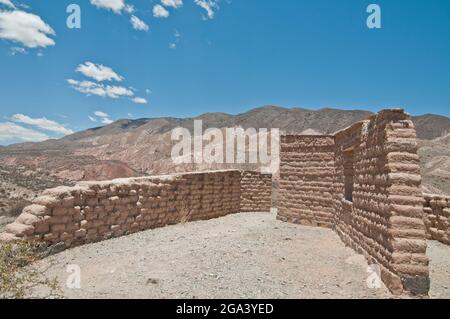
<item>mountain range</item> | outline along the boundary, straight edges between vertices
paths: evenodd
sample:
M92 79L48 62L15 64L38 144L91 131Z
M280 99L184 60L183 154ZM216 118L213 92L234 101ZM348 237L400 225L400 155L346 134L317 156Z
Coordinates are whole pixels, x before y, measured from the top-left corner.
M327 108L319 110L310 110L299 108L285 108L274 106L265 106L237 115L221 113L207 113L194 118L157 118L130 120L120 120L108 125L81 131L57 140L48 140L43 142L18 144L0 148L0 214L3 202L16 198L30 199L42 189L62 184L70 185L79 180L101 180L150 174L158 174L207 169L230 168L237 165L219 165L193 164L175 165L170 159L171 150L174 144L171 138L171 131L177 127L183 127L193 131L194 120L203 120L203 130L210 128L242 127L247 128L279 128L283 133L324 134L331 134L373 114L363 110L342 110ZM436 193L450 193L450 119L440 115L427 114L412 118L416 126L420 146L419 153L421 157L424 180L424 190ZM239 165L239 168L256 168L255 165Z

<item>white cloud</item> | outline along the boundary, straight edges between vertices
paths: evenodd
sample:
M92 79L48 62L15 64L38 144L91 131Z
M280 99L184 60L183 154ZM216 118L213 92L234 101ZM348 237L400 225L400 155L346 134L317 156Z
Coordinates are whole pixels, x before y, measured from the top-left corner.
M172 49L176 49L178 45L178 44L180 41L181 35L178 30L175 30L174 32L175 42L171 42L169 45L169 48Z
M121 96L133 96L134 94L134 92L130 89L124 87L116 86L107 86L106 89L108 96L115 98Z
M133 15L130 20L130 21L132 25L135 30L143 31L147 32L149 30L149 26L143 21L137 17Z
M165 18L169 17L170 14L168 10L165 9L162 5L158 4L153 7L153 16L157 18Z
M205 10L207 15L207 18L212 19L214 18L215 12L218 8L218 4L219 0L194 0L195 4L196 4Z
M107 118L103 118L101 122L103 124L108 125L114 122L115 121L110 120L112 119Z
M130 97L134 95L134 93L131 89L119 86L114 86L99 84L94 82L88 81L78 81L71 79L66 80L73 88L79 92L89 95L95 95L103 97L109 97L115 99L120 98L118 97L126 96Z
M41 118L32 118L26 115L20 114L14 114L11 119L12 121L29 125L34 126L38 128L56 133L65 134L63 135L71 134L74 132L73 131L54 121L46 119L45 117Z
M4 39L20 43L29 48L46 47L55 45L55 41L48 36L56 35L55 34L54 30L39 17L39 16L19 10L9 11L0 11L0 39Z
M88 77L100 82L103 81L112 81L114 80L119 82L123 80L123 77L119 75L110 68L100 64L95 64L91 62L87 62L83 64L81 64L77 67L76 72L79 72Z
M97 111L93 114L95 114L95 116L102 118L106 118L110 117L108 114L101 111Z
M134 13L135 11L135 7L132 5L126 4L128 5L125 5L124 11L130 14Z
M136 97L130 100L134 102L134 103L141 104L146 104L148 103L147 99L139 97Z
M10 1L12 0L0 0L0 4L2 4L10 8L15 8L14 4Z
M126 9L126 7L125 0L90 0L90 3L95 6L99 8L110 10L114 12L115 13L120 14L122 10Z
M16 141L16 140L28 142L35 142L44 141L50 138L45 134L31 129L26 128L10 122L0 123L0 141L4 142L11 141Z
M183 1L181 0L162 0L161 2L164 6L169 7L175 8L179 8L183 6Z
M95 123L100 121L100 123L108 125L109 124L113 123L114 121L109 118L109 114L105 114L107 113L100 111L98 111L93 114L97 117L95 117L88 115L89 120L91 120L91 122L95 122Z
M21 47L12 47L10 50L10 55L15 56L13 55L20 54L28 54L28 51L25 49Z
M99 120L102 124L106 124L107 125L113 123L113 122L110 118L109 119L110 115L104 112L100 111L97 111L94 113L95 117L91 116L88 116L89 120L93 122L98 122Z
M67 81L69 84L74 86L79 84L80 82L77 81L72 79L68 79Z

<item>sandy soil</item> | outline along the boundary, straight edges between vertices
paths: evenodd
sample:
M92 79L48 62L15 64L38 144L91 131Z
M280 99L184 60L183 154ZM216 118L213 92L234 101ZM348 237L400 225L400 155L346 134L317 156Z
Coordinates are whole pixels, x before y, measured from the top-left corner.
M450 299L450 246L441 243L436 241L428 241L428 245L427 254L430 259L430 272L431 284L430 297L440 299Z
M129 236L71 249L43 260L36 266L45 269L51 265L48 275L58 277L65 297L70 298L391 298L392 296L384 286L378 289L369 289L366 284L367 274L367 265L364 258L345 246L332 230L293 225L277 221L274 214L264 213L247 213L234 215L218 219L173 226L139 233ZM445 288L449 282L450 249L446 246L431 242L429 254L437 259L432 265L433 286L432 297L450 297L450 292ZM81 271L81 289L66 289L67 265L79 264ZM35 291L35 296L41 295L42 291Z

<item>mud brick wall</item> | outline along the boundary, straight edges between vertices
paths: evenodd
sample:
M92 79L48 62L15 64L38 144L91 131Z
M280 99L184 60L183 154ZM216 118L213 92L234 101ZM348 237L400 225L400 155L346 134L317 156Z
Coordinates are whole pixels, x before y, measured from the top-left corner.
M334 179L334 138L330 136L291 136L282 136L280 142L280 172L278 202L278 219L289 222L307 225L326 227L332 227L333 219L333 206L332 187Z
M445 244L450 245L450 197L437 195L424 194L425 201L424 208L424 220L427 232L427 238L430 239L439 241Z
M325 218L327 226L331 225L345 243L357 251L365 255L369 262L379 266L382 280L393 293L400 294L427 295L429 288L429 280L428 259L426 255L426 231L423 219L423 196L420 188L421 180L415 128L409 116L402 110L395 109L383 111L369 118L337 133L331 137L286 136L281 138L280 197L279 218L286 221L317 225L317 216Z
M391 291L398 294L408 293L420 295L428 294L429 286L428 258L426 256L426 247L425 226L422 219L423 213L423 198L420 187L421 180L415 128L409 116L401 110L387 110L336 134L336 205L335 228L343 241L366 256L369 261L380 266L382 279ZM347 201L343 195L345 179L345 160L344 151L353 148L354 181L353 198L352 202Z
M389 269L396 277L386 276L386 280L393 291L423 295L427 295L430 287L429 270L429 260L426 254L427 247L425 226L423 220L423 205L424 201L421 186L422 181L419 157L417 153L418 145L415 127L409 115L402 110L387 110L372 117L369 125L369 136L372 126L385 129L385 141L383 147L385 152L388 182L389 226L389 232L391 236L391 243L388 247L392 252Z
M151 177L124 179L105 182L82 182L73 187L63 187L47 190L29 206L25 208L23 212L13 224L7 225L0 239L9 240L21 238L46 242L52 244L64 242L66 247L75 246L107 239L167 225L199 220L206 220L240 212L241 191L240 186L241 172L232 170Z
M241 174L241 197L240 212L269 212L272 207L272 174L263 174L258 172L246 171L242 171Z

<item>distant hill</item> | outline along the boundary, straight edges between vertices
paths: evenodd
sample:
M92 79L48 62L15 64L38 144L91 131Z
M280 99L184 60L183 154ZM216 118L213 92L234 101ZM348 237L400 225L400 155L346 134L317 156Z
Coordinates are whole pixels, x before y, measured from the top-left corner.
M422 164L423 186L428 193L441 193L450 195L450 133L449 135L432 140L419 140L419 154Z
M297 108L290 109L273 106L266 106L259 108L253 109L245 113L235 115L231 115L223 113L207 113L194 118L179 119L177 118L162 118L131 120L120 120L109 125L103 127L91 129L73 134L62 139L62 141L78 141L89 138L126 133L145 131L150 134L161 134L166 133L177 127L182 127L193 130L193 120L202 120L204 129L215 128L233 127L240 126L244 128L279 128L285 132L294 133L300 133L308 129L310 129L321 132L325 134L329 134L346 127L357 121L367 118L372 113L365 111L348 111L333 109L324 109L316 111Z
M106 126L89 129L72 134L58 140L50 140L38 143L27 143L14 145L6 148L0 148L6 150L32 150L69 149L80 146L77 143L85 143L90 144L92 139L111 136L130 135L139 134L143 132L147 135L154 135L166 133L177 127L183 127L193 130L193 120L202 120L204 129L215 127L219 128L241 126L245 128L280 128L283 132L299 134L305 132L312 131L324 134L331 134L356 122L365 119L373 113L362 110L341 110L328 108L317 110L310 110L299 108L285 108L274 106L265 106L237 115L233 115L222 113L207 113L194 118L153 118L132 120L128 119L120 120ZM450 133L450 118L431 114L420 116L413 116L419 139L433 139L444 136Z
M22 176L17 179L24 180L22 174L28 174L26 178L32 179L33 174L39 174L39 180L45 179L47 183L31 183L35 186L61 182L68 183L80 180L97 180L151 174L167 173L191 170L226 168L237 167L233 165L198 165L192 164L176 165L169 159L172 147L171 130L177 127L184 127L192 131L194 120L203 120L203 130L213 127L220 128L240 126L246 128L279 128L283 133L308 134L331 134L373 114L363 110L340 110L327 108L319 110L310 110L299 108L285 108L274 106L265 106L237 115L221 113L207 113L194 118L160 118L129 120L121 120L105 126L81 131L58 140L50 140L38 143L25 143L0 148L0 160L4 169L9 170L4 176ZM433 152L422 151L424 174L428 176L443 175L440 171L426 168L431 161L437 169L441 165L447 169L447 164L441 161L439 156L431 158L431 154L439 154L447 149L449 145L444 143L445 138L438 142L432 139L439 138L450 132L450 119L442 116L428 114L423 116L413 117L423 150L432 148ZM446 182L435 183L425 178L428 184L435 188L445 187ZM12 185L10 177L7 185ZM254 166L244 166L250 169Z
M425 114L427 115L413 117L416 126L418 137L422 139L432 139L441 137L450 134L450 119L444 116L435 115L431 114Z

